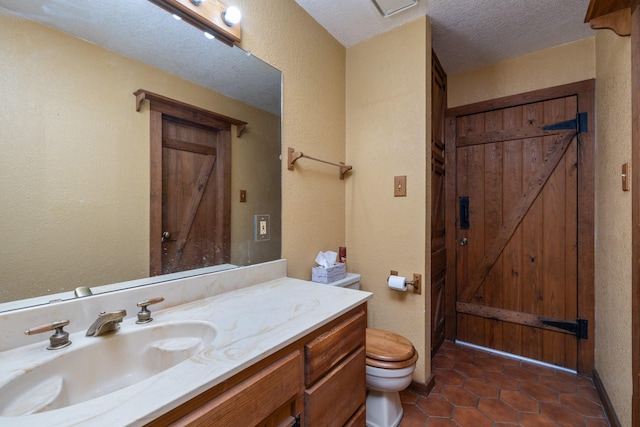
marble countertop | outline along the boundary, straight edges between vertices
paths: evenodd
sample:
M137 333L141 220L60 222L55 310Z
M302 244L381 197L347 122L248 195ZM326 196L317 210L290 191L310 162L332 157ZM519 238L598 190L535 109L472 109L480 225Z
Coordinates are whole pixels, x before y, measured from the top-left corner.
M121 331L189 320L209 322L215 326L217 334L211 345L185 361L148 379L106 395L68 407L20 417L0 417L0 425L24 426L43 425L87 426L139 426L145 424L270 355L371 298L371 293L320 284L285 277L153 312L154 321L146 325L137 325L132 316L121 323ZM19 371L30 368L24 364L39 354L43 357L62 356L76 346L90 345L103 337L85 337L81 331L70 334L72 345L60 350L48 351L44 341L0 353L0 387Z

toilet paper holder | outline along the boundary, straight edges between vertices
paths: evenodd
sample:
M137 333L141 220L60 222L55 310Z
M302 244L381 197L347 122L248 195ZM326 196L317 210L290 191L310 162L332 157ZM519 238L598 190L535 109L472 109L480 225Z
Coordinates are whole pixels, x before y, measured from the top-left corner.
M405 285L412 286L413 288L413 293L417 294L421 294L421 275L419 274L415 274L414 272L413 276L413 280L411 281L407 280ZM398 276L398 271L392 270L391 269L390 275L393 276Z

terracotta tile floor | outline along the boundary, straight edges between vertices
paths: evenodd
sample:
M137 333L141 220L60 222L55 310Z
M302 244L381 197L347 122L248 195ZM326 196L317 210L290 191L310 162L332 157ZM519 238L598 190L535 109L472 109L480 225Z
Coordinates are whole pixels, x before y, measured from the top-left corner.
M452 426L460 427L505 427L509 426L554 427L609 427L599 397L591 380L584 377L459 345L445 341L432 362L436 384L429 396L422 396L407 390L400 393L405 413L399 427L425 426L430 427Z

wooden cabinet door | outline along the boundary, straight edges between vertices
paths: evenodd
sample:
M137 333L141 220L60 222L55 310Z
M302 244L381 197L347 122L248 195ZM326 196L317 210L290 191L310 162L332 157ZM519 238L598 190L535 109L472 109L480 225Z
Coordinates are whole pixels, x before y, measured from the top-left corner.
M352 354L310 388L305 391L305 426L340 427L347 423L361 406L366 397L365 350L363 346Z
M162 124L162 227L166 237L159 237L162 241L162 274L222 264L230 261L230 251L228 243L230 232L230 227L225 218L225 196L229 191L224 171L230 167L225 162L228 158L223 147L228 146L228 132L164 118Z
M222 427L233 426L240 427L293 425L298 414L296 402L299 398L303 387L302 380L302 355L300 351L294 351L201 406L171 425L178 426L218 426Z
M230 119L162 96L144 92L150 101L150 219L149 272L151 276L222 264L230 262L231 214L231 124Z
M431 160L431 268L431 354L434 356L445 337L445 286L447 259L445 236L445 163L444 152L445 148L444 133L444 123L446 107L446 75L434 52L432 62L432 119Z

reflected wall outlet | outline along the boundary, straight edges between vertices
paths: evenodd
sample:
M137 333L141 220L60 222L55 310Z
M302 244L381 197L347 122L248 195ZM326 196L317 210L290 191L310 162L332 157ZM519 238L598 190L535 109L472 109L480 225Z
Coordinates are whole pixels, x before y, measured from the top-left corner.
M264 241L270 239L270 214L261 214L259 215L254 215L254 241Z

